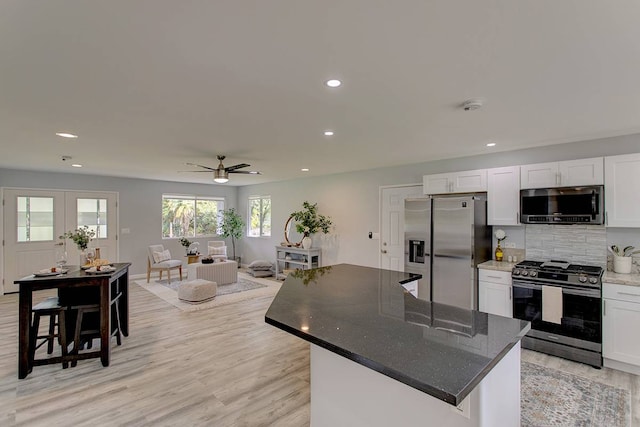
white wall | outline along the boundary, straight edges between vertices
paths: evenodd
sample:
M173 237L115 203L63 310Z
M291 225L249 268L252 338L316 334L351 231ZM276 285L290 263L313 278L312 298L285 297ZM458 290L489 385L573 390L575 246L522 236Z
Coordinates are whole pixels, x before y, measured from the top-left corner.
M421 183L423 175L427 174L585 158L640 152L640 134L571 143L522 150L416 164L280 182L240 187L238 194L238 207L240 212L246 212L248 195L270 195L272 200L272 238L244 238L241 242L244 263L259 259L275 261L275 246L284 240L283 227L291 212L299 210L305 200L318 204L319 212L331 216L335 226L333 233L327 236L314 235L314 246L320 244L323 249L323 264L348 263L377 267L379 260L379 241L368 239L368 231L379 232L379 186ZM608 239L640 247L640 229L608 229ZM502 227L507 233L509 242L514 242L518 248L525 248L525 226L513 227Z

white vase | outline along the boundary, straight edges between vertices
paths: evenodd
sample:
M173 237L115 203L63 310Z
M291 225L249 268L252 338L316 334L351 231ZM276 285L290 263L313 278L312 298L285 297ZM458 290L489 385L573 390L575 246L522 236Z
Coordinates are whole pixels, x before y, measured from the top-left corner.
M305 249L310 249L312 245L312 240L309 236L305 236L302 240L302 247Z
M615 273L619 273L628 274L631 272L632 257L622 257L613 255L613 269Z

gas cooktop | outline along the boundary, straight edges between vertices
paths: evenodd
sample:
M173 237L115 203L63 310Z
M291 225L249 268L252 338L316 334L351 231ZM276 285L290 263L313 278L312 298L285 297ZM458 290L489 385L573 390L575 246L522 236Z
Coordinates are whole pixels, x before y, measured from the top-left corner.
M513 269L533 269L539 271L556 271L576 274L599 275L603 274L603 268L598 266L591 266L576 264L571 264L565 261L552 260L548 261L536 261L524 260L516 265Z

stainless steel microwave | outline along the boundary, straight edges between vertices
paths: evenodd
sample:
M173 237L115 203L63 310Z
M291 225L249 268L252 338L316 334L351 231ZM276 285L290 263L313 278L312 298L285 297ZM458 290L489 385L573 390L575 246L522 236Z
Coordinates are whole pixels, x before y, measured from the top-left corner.
M603 186L587 186L582 187L547 188L543 189L529 189L520 191L520 201L521 223L528 224L604 224L604 208L603 204L604 190Z

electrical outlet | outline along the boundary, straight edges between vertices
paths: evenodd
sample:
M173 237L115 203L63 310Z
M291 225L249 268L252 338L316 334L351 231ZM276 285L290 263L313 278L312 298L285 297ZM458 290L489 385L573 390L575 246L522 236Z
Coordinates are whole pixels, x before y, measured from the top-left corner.
M505 248L509 248L512 249L516 248L516 244L513 242L508 242L510 243L505 243Z

